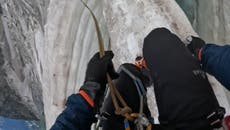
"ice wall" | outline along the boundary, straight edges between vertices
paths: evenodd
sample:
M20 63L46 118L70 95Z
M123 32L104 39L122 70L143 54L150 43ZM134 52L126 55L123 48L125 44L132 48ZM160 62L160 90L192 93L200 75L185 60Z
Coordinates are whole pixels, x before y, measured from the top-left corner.
M66 100L69 95L78 91L83 82L87 63L90 58L98 49L95 28L92 18L88 11L79 0L2 0L1 3L0 58L0 115L17 118L34 119L41 119L45 115L47 128L50 128L59 113L64 109ZM152 29L159 27L166 27L175 33L184 41L187 36L192 35L196 35L185 15L175 1L169 0L88 0L86 2L93 11L98 19L103 35L106 48L112 49L115 54L114 62L117 68L121 63L128 62L133 62L136 56L141 54L143 39ZM218 96L225 106L229 107L224 94L219 91L221 87L213 78L211 81L216 89ZM153 96L149 96L150 100L154 101ZM108 43L110 35L111 40L111 44ZM154 110L153 115L157 114Z
M0 115L13 118L32 119L42 119L44 115L43 110L42 88L41 75L43 67L44 67L41 62L41 58L44 58L39 56L39 47L42 47L44 44L43 40L44 24L46 19L45 15L47 3L49 1L41 0L35 0L31 1L27 0L0 0L0 7L0 50Z
M46 23L45 30L46 44L43 48L48 50L42 54L45 54L44 65L43 82L43 86L44 106L46 118L47 128L51 126L54 121L59 113L63 110L67 97L71 94L77 92L78 88L83 84L85 73L86 66L89 59L98 49L97 37L96 36L95 27L91 16L80 0L51 0L48 10L47 25ZM90 0L86 3L88 3L89 7L93 10L100 23L106 45L104 46L108 49L108 33L105 24L104 18L102 14L102 5L101 1L95 0Z
M117 0L107 1L105 0L105 11L104 11L111 38L112 44L111 43L112 50L116 53L115 57L116 63L120 64L126 62L133 62L136 56L142 54L142 47L143 41L145 37L149 32L155 28L160 27L165 27L177 34L185 42L186 37L190 35L197 35L193 30L191 25L182 11L175 1L165 0Z
M191 1L187 0L176 0L178 3L180 5L187 15L195 30L205 41L218 44L230 44L230 12L230 1L228 0L195 0Z

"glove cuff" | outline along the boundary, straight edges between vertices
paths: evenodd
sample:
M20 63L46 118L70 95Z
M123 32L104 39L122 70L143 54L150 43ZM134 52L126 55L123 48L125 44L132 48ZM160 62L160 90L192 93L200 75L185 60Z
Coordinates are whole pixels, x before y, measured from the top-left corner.
M89 96L84 90L80 90L79 93L86 101L91 107L94 107L94 102L93 101Z
M79 94L83 95L82 96L87 102L90 106L94 107L95 105L95 103L96 97L99 92L101 87L100 84L99 84L96 82L86 81L88 82L85 82L83 86L80 88L79 93Z
M197 60L198 58L198 61L201 61L202 59L202 50L204 49L200 48L198 50L197 48L194 52L194 56Z
M201 47L198 51L197 57L198 55L198 60L201 61L202 57L202 49Z

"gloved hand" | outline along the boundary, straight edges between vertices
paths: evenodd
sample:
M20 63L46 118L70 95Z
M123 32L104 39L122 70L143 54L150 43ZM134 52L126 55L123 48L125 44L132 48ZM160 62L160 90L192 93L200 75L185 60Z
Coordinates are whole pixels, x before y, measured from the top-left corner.
M187 46L191 53L195 55L194 56L198 58L199 53L198 55L200 49L205 45L205 41L200 38L192 36L191 35L192 39L190 43L191 44L187 44L189 45Z
M93 56L89 62L87 67L84 85L80 88L80 93L86 100L90 105L91 106L97 108L95 109L99 109L101 105L101 101L103 96L104 96L104 92L106 87L107 80L106 75L108 72L112 79L114 79L118 77L118 75L115 71L113 66L112 59L114 55L112 51L106 51L104 57L100 58L99 53L97 53Z
M105 54L105 56L101 58L100 57L99 53L97 53L93 56L89 62L87 67L85 81L90 81L99 83L101 85L105 85L107 82L106 73L108 72L112 79L114 79L118 77L118 75L115 71L113 66L112 59L114 56L113 52L111 51L106 51Z

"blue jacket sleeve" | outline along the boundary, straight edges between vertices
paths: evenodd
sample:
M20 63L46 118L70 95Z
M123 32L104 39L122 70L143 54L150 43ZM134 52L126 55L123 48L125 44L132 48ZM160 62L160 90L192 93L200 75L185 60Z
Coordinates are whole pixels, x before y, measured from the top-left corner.
M66 109L60 114L56 120L55 124L52 126L51 130L90 130L91 125L94 120L95 120L94 115L93 108L88 105L88 104L83 97L79 94L72 94L68 99L66 105Z
M201 59L202 67L206 72L212 75L223 85L229 90L230 90L230 45L220 46L212 44L206 44L202 49Z

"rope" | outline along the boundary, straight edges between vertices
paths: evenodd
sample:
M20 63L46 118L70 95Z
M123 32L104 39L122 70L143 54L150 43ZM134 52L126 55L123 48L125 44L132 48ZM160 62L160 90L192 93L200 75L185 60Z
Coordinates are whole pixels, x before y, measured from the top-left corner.
M132 113L132 109L130 108L122 97L119 92L116 88L109 74L107 72L106 76L107 76L108 85L110 89L110 92L113 104L115 108L115 112L117 115L121 115L126 118L125 119L124 122L125 130L130 130L129 123L129 121L135 121L133 120L141 116L140 114L136 113ZM84 5L89 11L93 18L95 25L98 39L98 43L100 55L100 58L102 58L105 54L103 38L102 37L98 22L94 14L90 8L88 6L83 0L81 0ZM151 123L149 123L146 130L151 130L152 126ZM123 108L120 107L118 103L117 98L121 104L122 104Z

